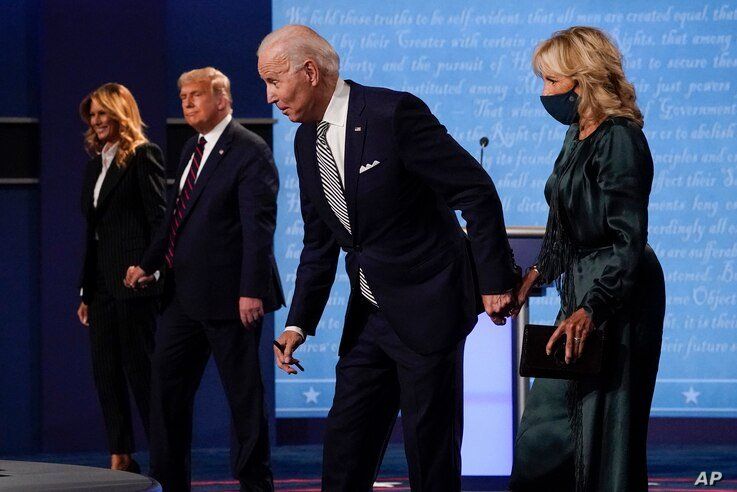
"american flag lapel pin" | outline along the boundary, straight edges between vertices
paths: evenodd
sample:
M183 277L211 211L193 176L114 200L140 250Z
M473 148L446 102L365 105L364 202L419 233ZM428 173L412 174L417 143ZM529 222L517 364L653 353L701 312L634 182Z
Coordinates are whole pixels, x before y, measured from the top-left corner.
M362 127L360 126L358 126L354 128L355 133L356 132L360 132L362 129Z

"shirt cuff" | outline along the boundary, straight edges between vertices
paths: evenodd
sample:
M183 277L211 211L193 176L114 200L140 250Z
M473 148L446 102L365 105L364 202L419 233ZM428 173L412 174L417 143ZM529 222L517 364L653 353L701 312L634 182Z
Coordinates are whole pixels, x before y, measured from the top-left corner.
M296 326L287 326L284 331L290 331L295 332L301 336L304 342L305 339L306 341L306 335L304 331L300 328Z

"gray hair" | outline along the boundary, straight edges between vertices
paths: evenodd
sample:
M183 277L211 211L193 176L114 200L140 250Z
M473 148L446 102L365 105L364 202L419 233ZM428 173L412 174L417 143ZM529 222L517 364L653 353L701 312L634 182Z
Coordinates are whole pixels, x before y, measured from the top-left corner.
M326 77L338 77L340 62L339 56L331 44L311 28L303 25L287 25L268 34L262 41L257 51L259 57L265 50L279 47L280 53L287 56L290 62L291 71L296 71L302 67L307 59L312 59Z

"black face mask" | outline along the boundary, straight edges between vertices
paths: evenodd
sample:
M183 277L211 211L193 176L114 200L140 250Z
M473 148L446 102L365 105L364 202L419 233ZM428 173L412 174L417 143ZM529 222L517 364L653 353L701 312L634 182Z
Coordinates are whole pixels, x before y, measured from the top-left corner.
M564 125L570 125L576 122L579 116L577 111L578 99L578 95L574 92L575 86L571 90L565 93L554 95L540 96L540 100L547 111L551 116Z

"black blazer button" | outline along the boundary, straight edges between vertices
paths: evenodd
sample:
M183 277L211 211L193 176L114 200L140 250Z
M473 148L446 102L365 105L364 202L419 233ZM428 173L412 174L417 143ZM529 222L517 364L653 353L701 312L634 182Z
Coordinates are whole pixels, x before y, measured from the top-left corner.
M362 250L362 246L360 245L355 245L353 248L354 251L360 253Z

